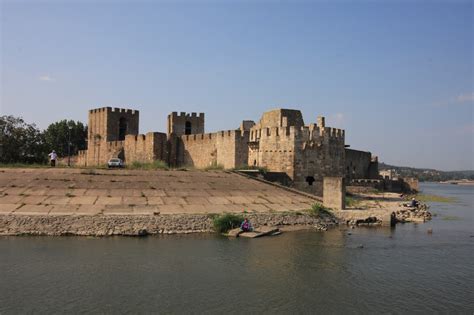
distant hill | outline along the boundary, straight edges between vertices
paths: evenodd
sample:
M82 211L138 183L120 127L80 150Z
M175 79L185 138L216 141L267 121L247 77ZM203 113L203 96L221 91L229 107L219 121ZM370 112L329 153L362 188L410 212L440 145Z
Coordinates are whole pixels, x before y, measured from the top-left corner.
M474 180L474 170L454 171L443 171L432 169L420 168L416 168L400 166L396 166L390 165L383 163L379 163L379 170L386 170L390 169L394 170L402 177L415 177L422 181L437 181L456 180L467 179Z

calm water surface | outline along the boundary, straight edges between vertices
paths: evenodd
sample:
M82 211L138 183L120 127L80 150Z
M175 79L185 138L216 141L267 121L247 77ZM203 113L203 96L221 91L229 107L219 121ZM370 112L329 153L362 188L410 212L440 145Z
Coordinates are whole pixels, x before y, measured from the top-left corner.
M472 314L474 310L474 209L474 188L453 185L425 184L421 186L425 193L457 197L456 204L432 204L431 211L438 214L430 223L399 225L395 228L361 228L353 230L335 230L327 232L304 232L286 233L274 238L248 239L229 239L214 235L202 235L137 238L31 237L0 237L0 313L142 313L156 312L165 313L309 313L320 312L343 313L407 313L448 312ZM426 233L429 228L433 228L433 234Z

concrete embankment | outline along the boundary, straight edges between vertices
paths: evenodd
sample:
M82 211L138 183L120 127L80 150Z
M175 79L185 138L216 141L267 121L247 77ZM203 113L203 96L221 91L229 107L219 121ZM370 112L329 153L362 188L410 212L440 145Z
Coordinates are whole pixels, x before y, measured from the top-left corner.
M209 215L197 214L175 214L173 215L156 215L152 216L120 215L69 216L25 215L6 215L0 216L0 235L40 235L61 236L68 235L91 236L111 236L115 235L132 236L138 236L160 234L181 234L213 231L212 219ZM328 217L323 219L300 213L260 213L246 215L256 227L265 226L275 226L295 228L309 228L324 225L333 225L335 221Z
M237 213L249 217L254 225L306 227L329 223L333 224L335 220L323 220L310 216L307 210L319 199L306 194L225 171L143 171L121 170L65 169L5 169L0 169L0 235L134 235L168 233L208 232L212 230L212 215L226 213ZM352 209L332 212L343 223L375 223L390 226L391 214L399 208L400 198L392 195L382 196L362 197L365 201L360 203L364 210Z
M316 200L311 197L247 178L233 173L218 171L147 171L72 169L0 169L0 235L131 235L173 233L208 232L212 230L212 214L237 213L250 217L255 226L266 225L309 226L319 223L319 219L309 216L306 211Z

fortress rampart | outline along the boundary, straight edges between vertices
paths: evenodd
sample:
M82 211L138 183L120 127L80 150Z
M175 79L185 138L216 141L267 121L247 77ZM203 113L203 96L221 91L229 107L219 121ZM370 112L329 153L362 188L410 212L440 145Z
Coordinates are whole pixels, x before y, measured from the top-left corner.
M89 117L88 150L80 151L78 155L78 163L82 165L92 165L105 164L111 157L119 157L129 164L135 161L143 162L164 161L174 167L187 166L201 168L219 165L227 169L239 167L246 165L264 168L287 177L293 187L318 195L322 195L322 182L324 176L348 176L347 166L355 163L358 171L354 176L370 176L377 165L370 159L370 153L357 153L345 150L345 131L341 129L326 127L324 117L317 117L317 122L305 125L301 112L297 110L285 109L276 109L264 113L258 123L251 120L243 120L238 129L209 133L205 133L205 114L201 113L172 112L167 118L167 133L151 132L139 135L139 110L104 107L90 110Z
M203 134L185 135L180 137L180 151L182 155L179 161L181 165L191 165L200 168L216 165L220 165L226 168L233 168L247 163L248 149L247 150L248 136L249 132L238 130L230 130L213 133Z

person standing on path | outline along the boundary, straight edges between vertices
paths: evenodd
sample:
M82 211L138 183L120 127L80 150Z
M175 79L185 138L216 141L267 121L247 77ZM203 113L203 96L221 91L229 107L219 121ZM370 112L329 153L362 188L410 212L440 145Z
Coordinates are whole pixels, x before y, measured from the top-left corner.
M57 154L56 154L55 150L51 150L53 151L49 154L48 155L50 159L50 165L51 167L55 167L56 165Z

